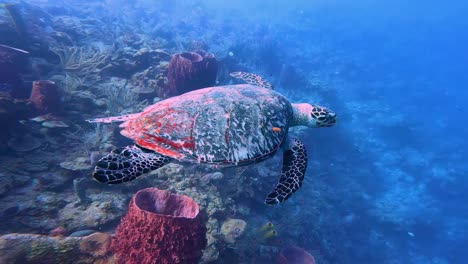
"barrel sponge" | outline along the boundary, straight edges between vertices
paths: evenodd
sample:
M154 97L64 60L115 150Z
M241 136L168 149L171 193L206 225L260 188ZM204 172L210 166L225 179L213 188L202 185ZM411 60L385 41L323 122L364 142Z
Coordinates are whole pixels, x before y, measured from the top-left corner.
M199 209L199 205L192 199L188 196L172 194L167 191L154 188L147 188L137 192L130 203L129 209L126 215L122 220L116 231L116 236L113 242L113 249L118 256L118 263L134 264L157 263L163 264L170 263L198 263L202 255L202 251L206 246L207 242L206 235L207 230L205 224L204 218Z

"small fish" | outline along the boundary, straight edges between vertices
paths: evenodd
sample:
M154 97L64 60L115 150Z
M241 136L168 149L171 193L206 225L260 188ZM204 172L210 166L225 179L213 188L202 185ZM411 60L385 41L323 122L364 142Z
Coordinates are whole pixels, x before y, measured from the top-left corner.
M268 222L260 228L260 231L263 232L268 231L274 227L274 224L272 222Z
M276 230L270 230L263 235L263 239L266 240L271 239L277 237L278 233Z
M411 237L415 237L414 233L413 233L409 231L409 232L406 233Z
M273 127L273 131L276 132L281 132L282 131L281 128L277 127Z

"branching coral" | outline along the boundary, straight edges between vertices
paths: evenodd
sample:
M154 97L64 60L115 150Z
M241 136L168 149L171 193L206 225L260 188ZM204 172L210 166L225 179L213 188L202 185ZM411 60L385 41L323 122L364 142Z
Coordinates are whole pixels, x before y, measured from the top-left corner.
M108 59L109 55L108 53L101 53L100 51L90 48L72 46L74 47L56 47L51 50L59 57L61 65L66 74L65 83L65 91L71 91L75 90L81 85L90 85L94 84L100 80L99 74L100 70L99 66L103 64Z
M104 92L107 103L106 103L108 110L109 114L114 115L118 115L128 113L132 113L137 112L141 110L147 105L147 101L139 101L137 93L130 89L128 81L124 79L112 78L110 83L103 85L102 89Z
M107 144L108 144L112 136L112 132L111 128L102 125L97 122L93 129L86 129L80 126L77 126L77 130L73 132L67 132L63 134L67 139L69 145L73 151L69 153L74 153L80 155L86 155L88 158L92 151L98 150Z
M79 76L83 76L92 73L96 73L98 66L102 63L108 58L109 54L103 54L98 51L91 48L79 47L74 46L72 47L55 47L52 51L59 56L61 64L64 70L68 72L72 72Z
M79 77L72 74L66 73L63 85L65 91L70 93L79 90L80 85L81 86L85 86L86 84L90 84L96 82L92 80L94 79L88 78L87 77L88 80L86 82L84 78Z

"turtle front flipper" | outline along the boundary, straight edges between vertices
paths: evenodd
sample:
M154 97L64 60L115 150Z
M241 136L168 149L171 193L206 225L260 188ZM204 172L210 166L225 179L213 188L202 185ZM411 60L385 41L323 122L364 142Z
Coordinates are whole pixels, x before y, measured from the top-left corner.
M251 73L243 72L233 72L229 74L231 75L230 76L244 81L245 83L273 90L273 85L268 81L259 75Z
M307 166L307 152L303 143L297 139L292 139L290 143L289 147L283 154L283 164L281 176L279 182L265 200L266 204L272 205L280 203L286 200L295 192L301 187L303 182Z
M113 151L99 160L96 165L93 174L94 179L102 183L115 184L131 181L144 174L153 170L155 170L169 163L172 159L154 152L146 150L134 145L135 146L129 146L113 150Z

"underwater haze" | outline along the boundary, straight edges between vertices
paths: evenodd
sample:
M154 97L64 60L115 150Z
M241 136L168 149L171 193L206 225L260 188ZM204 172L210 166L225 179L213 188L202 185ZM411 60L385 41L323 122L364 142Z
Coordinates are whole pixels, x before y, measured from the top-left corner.
M468 228L468 116L465 110L468 97L468 5L465 1L281 0L194 1L185 0L131 1L118 0L96 1L7 1L0 6L0 219L0 263L194 263L303 264L308 263L467 264ZM197 100L201 87L244 88L222 96L233 99L232 108L248 102L238 94L275 94L265 104L269 111L228 111L209 116L224 102L219 94ZM302 107L281 111L274 103L278 92L291 103L308 103L337 113L329 127L307 127L305 122L283 120L283 116L296 115ZM228 124L221 143L245 150L247 157L213 161L219 148L215 132ZM139 166L140 174L120 184L106 184L125 174L125 168L112 175L115 159L149 155L120 166ZM265 204L266 197L286 178L300 183L280 204ZM265 124L279 124L266 132L261 156L252 158L258 134ZM185 121L190 119L179 105L202 108L187 128ZM187 159L193 146L208 149L205 158ZM239 116L242 129L239 138L228 131ZM305 161L296 153L302 147L293 142L302 142L308 154ZM304 180L296 174L302 173L301 161L308 162ZM176 198L164 200L160 190L167 190ZM139 145L129 154L120 148L133 144ZM182 56L201 59L183 65ZM144 108L149 117L137 120ZM151 189L158 194L137 196ZM180 136L189 129L190 141ZM180 95L197 89L190 98ZM117 122L128 120L121 128Z

